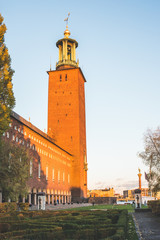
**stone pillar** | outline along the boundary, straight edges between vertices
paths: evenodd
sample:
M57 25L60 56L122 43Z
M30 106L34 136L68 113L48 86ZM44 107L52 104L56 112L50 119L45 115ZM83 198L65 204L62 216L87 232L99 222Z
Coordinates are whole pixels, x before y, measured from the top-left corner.
M142 170L138 169L139 173L138 172L139 184L139 188L141 191L141 175L142 177L141 171Z
M50 194L48 194L48 204L50 204Z
M31 204L31 193L29 193L29 204Z
M59 61L62 61L62 47L63 46L59 45Z
M25 203L25 198L24 196L22 202Z
M75 43L73 43L72 48L72 52L73 56L72 54L72 60L75 61L76 61L76 54L75 47Z
M61 199L59 194L58 199L60 204L62 202L60 201Z
M37 195L38 194L34 193L34 205L37 205Z

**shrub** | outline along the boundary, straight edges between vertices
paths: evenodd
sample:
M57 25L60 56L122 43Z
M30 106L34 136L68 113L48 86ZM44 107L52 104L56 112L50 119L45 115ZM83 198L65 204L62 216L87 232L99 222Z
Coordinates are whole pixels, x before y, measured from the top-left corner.
M14 202L6 203L8 202L4 203L0 203L0 213L3 213L15 211L17 210L17 204Z
M6 223L0 223L0 233L2 233L6 232L10 230L10 224Z
M24 211L28 211L29 209L29 203L18 203L18 205L20 209L20 210Z
M148 201L148 203L147 203L149 208L153 209L152 210L152 214L153 213L157 215L160 215L160 200L156 200L152 201Z

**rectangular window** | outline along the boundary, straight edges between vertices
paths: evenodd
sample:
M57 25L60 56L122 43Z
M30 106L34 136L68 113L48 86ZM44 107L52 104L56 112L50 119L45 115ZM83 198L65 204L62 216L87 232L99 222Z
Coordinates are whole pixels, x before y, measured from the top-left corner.
M46 180L48 180L48 166L46 166Z
M40 178L41 174L41 164L39 160L38 165L38 178Z
M67 81L67 73L65 76L65 81Z
M62 81L62 75L60 75L60 81Z
M58 183L60 183L60 171L58 171Z
M16 142L18 142L18 137L16 137Z
M12 139L14 142L15 140L15 136L13 134Z
M31 159L30 161L30 176L32 176L33 167L33 163Z
M52 180L54 183L54 167L52 170Z

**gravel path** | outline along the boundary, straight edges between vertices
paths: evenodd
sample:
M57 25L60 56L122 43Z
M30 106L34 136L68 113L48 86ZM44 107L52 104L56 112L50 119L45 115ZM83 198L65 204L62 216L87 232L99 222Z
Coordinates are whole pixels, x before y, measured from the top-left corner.
M90 206L93 204L89 203L84 203L76 204L78 203L74 203L72 204L68 204L62 205L64 204L52 205L46 205L46 210L55 210L55 211L64 209L68 209L82 207ZM29 209L32 210L38 210L38 206L33 206Z
M139 239L142 240L160 240L160 217L156 216L150 212L138 212L140 213L135 212L137 213L132 213L132 215L134 219L138 234L139 234Z

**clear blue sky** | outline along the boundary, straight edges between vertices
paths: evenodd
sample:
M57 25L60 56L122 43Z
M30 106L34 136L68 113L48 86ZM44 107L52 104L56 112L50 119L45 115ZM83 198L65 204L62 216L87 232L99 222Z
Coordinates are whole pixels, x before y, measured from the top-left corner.
M53 69L55 69L55 64L58 59L58 50L55 44L58 39L62 38L65 27L64 19L70 11L69 27L72 37L78 41L77 56L80 62L80 66L87 80L86 87L86 112L88 161L89 165L88 178L88 187L93 188L113 186L120 190L139 186L137 176L139 166L143 171L142 185L145 186L144 173L145 167L137 156L137 152L143 150L143 135L147 128L153 129L160 125L160 13L160 1L152 0L116 0L78 1L30 0L26 1L14 0L1 0L1 14L8 29L5 39L12 61L12 67L15 71L13 80L16 103L15 111L26 119L31 118L31 122L42 130L47 129L48 76L46 72L50 67L50 57Z

